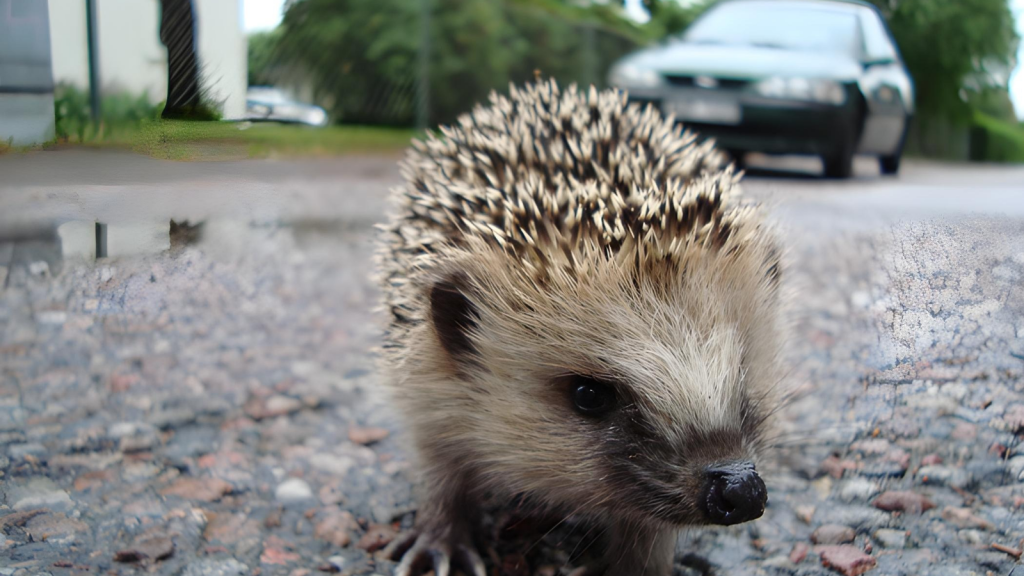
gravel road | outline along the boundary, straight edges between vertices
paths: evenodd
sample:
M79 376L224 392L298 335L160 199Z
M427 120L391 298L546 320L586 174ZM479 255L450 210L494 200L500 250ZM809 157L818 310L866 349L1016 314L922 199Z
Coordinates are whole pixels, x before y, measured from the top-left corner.
M414 518L416 502L401 426L379 394L371 350L377 340L368 246L372 225L381 217L383 191L398 181L393 158L176 164L123 155L56 151L0 159L0 392L0 576L90 574L244 575L391 574L380 549ZM881 178L870 163L859 164L856 180L822 181L801 161L759 163L755 157L745 188L768 204L788 246L793 338L788 354L792 400L784 410L777 448L763 465L771 494L764 518L732 528L688 532L680 537L678 574L761 575L1023 575L1019 562L1024 529L1024 291L1024 169L908 163L900 178ZM91 262L63 259L43 230L66 219L137 215L206 221L198 240L176 237L168 253ZM569 525L548 535L504 532L485 549L495 575L569 574L579 561L569 555L579 539Z

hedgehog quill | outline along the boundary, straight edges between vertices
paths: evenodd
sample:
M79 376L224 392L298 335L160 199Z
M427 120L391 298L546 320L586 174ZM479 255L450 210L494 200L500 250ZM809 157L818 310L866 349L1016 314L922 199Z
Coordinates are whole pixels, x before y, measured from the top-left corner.
M665 576L671 573L677 533L687 526L732 525L760 518L767 504L767 490L755 467L767 443L780 375L779 250L757 207L739 197L738 176L720 153L653 108L631 104L620 91L560 87L553 81L539 81L499 94L413 147L402 163L404 185L393 192L394 210L382 228L377 263L388 320L383 354L387 384L413 438L426 490L411 534L402 548L397 576L410 576L429 567L442 576L457 568L475 576L486 575L474 542L483 494L523 496L543 510L578 516L604 534L604 561L587 572L612 576Z

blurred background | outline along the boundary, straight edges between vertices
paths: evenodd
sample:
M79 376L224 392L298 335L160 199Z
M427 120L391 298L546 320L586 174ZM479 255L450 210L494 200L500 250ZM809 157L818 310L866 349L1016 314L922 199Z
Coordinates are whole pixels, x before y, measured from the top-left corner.
M624 59L681 42L691 23L717 3L711 0L87 0L1 0L0 5L0 88L0 139L12 146L54 143L120 141L132 138L116 135L161 117L200 120L268 120L317 126L340 125L420 129L451 121L494 90L541 76L603 87L616 80L613 68ZM910 128L896 127L899 152L942 159L1024 161L1024 79L1016 71L1024 9L1021 0L873 0L892 40L899 65L913 83L895 83ZM738 82L753 84L781 71L784 77L803 73L785 66L841 45L775 46L774 54L662 54L659 73L720 72L725 92L747 94ZM717 19L736 29L710 41L756 44L758 29L727 13ZM826 29L829 23L797 14L773 40L802 36L792 30ZM835 62L813 73L850 80L865 72L841 72ZM619 76L617 85L632 90L648 88L644 78ZM861 22L856 56L861 55L872 31ZM388 137L372 130L360 134L372 141ZM32 128L25 124L31 110L40 119ZM693 63L713 63L697 71ZM678 77L669 87L679 93Z

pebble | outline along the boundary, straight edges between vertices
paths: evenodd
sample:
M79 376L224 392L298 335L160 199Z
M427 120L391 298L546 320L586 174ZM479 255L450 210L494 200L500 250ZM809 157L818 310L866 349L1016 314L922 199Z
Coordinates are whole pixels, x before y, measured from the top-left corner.
M827 507L819 507L815 515L815 519L820 522L837 524L849 526L857 530L871 528L883 525L888 521L889 517L885 512L864 506L846 505L832 505Z
M7 456L15 461L21 461L26 459L26 457L37 457L45 455L47 451L43 445L38 443L24 443L11 445L7 449Z
M119 442L119 449L125 452L137 452L151 449L158 444L160 440L157 428L150 424L138 422L121 422L110 426L107 433L109 438Z
M851 543L855 539L856 533L851 527L834 524L826 524L817 528L811 535L811 541L816 544L842 544Z
M356 544L356 547L366 551L372 553L383 548L393 540L398 534L389 525L375 524L369 527L367 531Z
M390 432L387 429L378 427L362 427L353 425L349 427L348 436L353 443L361 445L366 445L380 441L388 437Z
M919 469L916 476L922 483L930 485L939 485L952 487L961 489L965 489L972 483L973 479L972 475L965 470L948 466L937 465L935 466L926 466Z
M886 529L877 529L873 535L874 539L879 542L882 547L892 549L902 549L906 547L908 532L904 530Z
M343 477L347 474L349 470L355 466L355 462L352 458L327 454L315 454L309 458L310 466L316 469L338 477Z
M909 491L887 491L880 495L873 503L876 508L887 511L902 511L917 514L926 511L935 507L935 504L925 496Z
M942 510L942 518L947 521L960 528L976 528L986 530L993 530L995 527L991 522L974 514L972 510L968 508L947 507Z
M124 563L134 563L148 560L153 561L163 560L171 556L174 552L175 546L173 541L168 535L161 533L154 534L144 534L135 540L130 547L117 551L114 555L114 561Z
M51 479L38 477L29 480L26 484L10 486L7 490L7 501L11 508L16 511L36 510L42 508L46 508L56 511L67 511L75 505L67 492L61 489Z
M205 559L188 564L182 573L182 576L245 576L251 573L249 568L234 558L219 560Z
M874 482L862 477L856 477L843 481L838 488L838 495L841 500L848 503L859 500L866 500L878 492L878 485Z
M832 569L846 576L858 576L874 567L876 563L875 559L854 546L848 545L840 545L838 546L823 546L816 550L821 554L822 565Z
M302 502L313 498L313 494L312 490L307 482L299 478L290 478L279 484L275 491L275 498L280 502L287 504Z
M172 484L160 490L160 494L167 496L178 496L182 498L207 502L215 502L232 490L232 485L222 479L209 477L198 478L192 477L181 477Z

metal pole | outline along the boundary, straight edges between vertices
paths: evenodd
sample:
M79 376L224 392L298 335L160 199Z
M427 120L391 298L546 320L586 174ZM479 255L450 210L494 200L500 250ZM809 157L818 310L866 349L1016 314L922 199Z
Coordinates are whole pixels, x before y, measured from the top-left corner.
M429 124L430 60L430 39L432 0L419 0L421 5L420 24L420 44L419 48L416 121L418 129L425 130Z
M99 124L101 112L99 71L98 27L96 0L86 0L87 38L87 43L89 74L89 84L91 113L93 121Z

